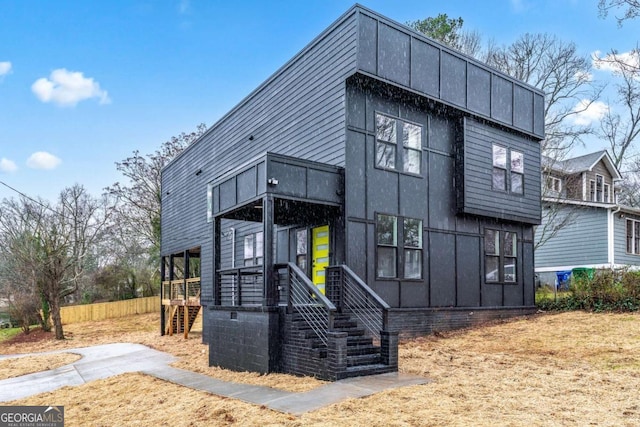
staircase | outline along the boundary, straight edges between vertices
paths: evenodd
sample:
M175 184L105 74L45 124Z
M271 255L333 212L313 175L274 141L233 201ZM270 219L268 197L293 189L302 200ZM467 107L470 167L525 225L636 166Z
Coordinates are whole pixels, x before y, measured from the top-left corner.
M344 378L367 375L372 375L398 371L397 367L389 366L382 363L381 349L379 345L375 345L372 337L366 335L365 329L359 327L357 323L350 315L345 313L336 315L334 319L334 327L333 332L343 332L347 334L347 354L346 371L340 373L339 377ZM297 332L297 346L305 349L310 363L314 363L319 366L327 364L328 347L318 337L311 327L298 313L294 313L291 318L291 329Z
M175 309L171 310L173 314L171 315L170 322L171 331L168 331L169 334L174 333L184 333L184 310L187 309L188 323L187 332L191 331L191 329L199 313L201 306L191 306L177 305L175 306L171 306Z

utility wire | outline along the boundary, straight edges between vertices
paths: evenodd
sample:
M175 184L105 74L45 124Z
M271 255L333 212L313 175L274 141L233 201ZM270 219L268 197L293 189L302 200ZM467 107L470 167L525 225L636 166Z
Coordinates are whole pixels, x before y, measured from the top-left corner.
M70 219L66 217L66 216L52 208L51 206L44 204L41 202L33 198L11 186L1 180L0 179L0 184L1 184L20 195L25 198L41 206L50 211L67 219Z

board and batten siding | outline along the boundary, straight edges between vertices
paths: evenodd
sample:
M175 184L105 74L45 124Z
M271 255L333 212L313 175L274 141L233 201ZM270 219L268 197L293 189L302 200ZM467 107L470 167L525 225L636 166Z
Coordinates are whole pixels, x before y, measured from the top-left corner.
M464 139L462 149L457 158L458 172L462 176L458 184L458 208L459 212L536 224L540 223L541 196L540 165L540 146L538 142L526 137L498 129L470 118L464 118ZM524 189L523 194L516 194L492 189L493 143L511 150L515 150L524 154Z
M516 80L471 58L448 48L401 24L382 17L374 12L360 8L359 26L358 71L420 93L473 115L485 118L515 130L527 133L539 139L544 138L544 94L531 86Z
M207 184L250 159L268 151L340 166L344 165L345 115L344 111L345 79L355 71L357 21L353 9L312 42L213 126L197 141L183 152L162 171L162 254L166 255L197 246L202 247L202 274L203 300L210 298L213 273L213 260L212 226L207 221Z
M537 248L535 254L535 268L549 268L561 266L574 266L608 264L608 209L602 208L565 205L559 215L573 215L570 224L560 229L556 235ZM539 234L544 228L547 215L543 215L543 222L536 231L536 243L542 238Z

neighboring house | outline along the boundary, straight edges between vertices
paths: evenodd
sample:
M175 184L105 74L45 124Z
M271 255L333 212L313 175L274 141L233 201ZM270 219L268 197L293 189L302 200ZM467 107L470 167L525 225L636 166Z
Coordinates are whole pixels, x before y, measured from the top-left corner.
M616 183L621 180L621 176L606 150L593 153L557 162L544 156L542 161L543 171L542 223L536 230L535 270L542 284L554 285L557 271L570 271L576 268L607 268L629 266L640 266L640 210L617 204Z
M540 141L544 136L543 93L361 6L354 6L226 115L162 171L162 264L164 277L162 331L171 332L192 313L171 306L195 304L176 295L197 296L203 308L204 341L210 345L210 364L233 369L266 372L281 371L333 379L397 369L397 333L412 335L455 328L491 319L534 312L534 226L540 222ZM200 259L198 278L189 273L193 257ZM188 287L196 282L201 290Z

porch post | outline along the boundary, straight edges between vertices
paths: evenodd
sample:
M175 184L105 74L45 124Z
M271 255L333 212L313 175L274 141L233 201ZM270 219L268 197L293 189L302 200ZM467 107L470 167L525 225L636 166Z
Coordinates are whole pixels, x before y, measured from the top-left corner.
M165 293L165 285L164 283L165 279L166 261L166 257L162 256L161 259L160 274L161 284L160 291L161 289L160 296L160 310L161 308L160 317L160 321L161 335L165 335L165 307L163 304Z
M213 301L214 305L221 305L221 288L219 272L221 264L220 258L221 242L221 221L219 217L216 217L213 222L213 238L214 242L213 257Z
M183 290L183 294L186 302L187 299L188 301L188 291L187 278L188 280L190 274L189 271L189 265L190 259L188 250L184 251L183 261L184 267Z
M274 200L272 195L266 195L263 199L263 237L264 241L263 254L263 275L264 281L263 306L276 306L278 303L278 294L275 281L273 247L274 213Z

